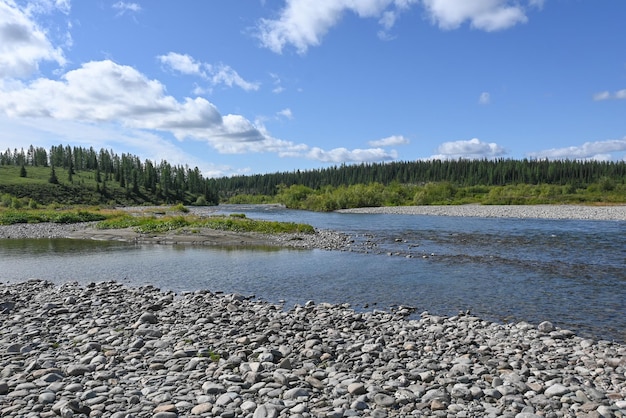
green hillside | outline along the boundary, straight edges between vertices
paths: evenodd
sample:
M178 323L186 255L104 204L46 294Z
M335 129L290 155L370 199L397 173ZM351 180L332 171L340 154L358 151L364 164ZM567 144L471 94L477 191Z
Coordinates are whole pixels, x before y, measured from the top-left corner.
M138 157L124 154L120 156L110 151L102 150L96 153L93 149L75 148L60 146L52 148L49 152L40 148L30 147L28 152L21 150L7 151L0 155L0 194L4 207L10 199L16 205L27 204L32 201L39 205L57 204L116 205L131 205L177 203L206 205L218 203L217 193L202 176L197 168L193 169L186 167L169 165L166 161L156 164L148 160L141 162Z

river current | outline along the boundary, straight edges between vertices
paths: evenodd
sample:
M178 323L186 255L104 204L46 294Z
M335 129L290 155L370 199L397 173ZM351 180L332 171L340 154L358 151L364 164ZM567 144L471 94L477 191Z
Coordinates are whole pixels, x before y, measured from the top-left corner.
M252 218L309 223L318 228L335 230L351 235L367 252L280 249L274 248L235 249L207 247L142 245L114 242L59 240L0 240L0 281L11 282L40 278L59 283L67 281L87 282L113 280L133 285L149 284L176 292L204 289L253 295L258 299L285 304L285 308L311 300L316 302L349 303L357 310L384 309L399 305L409 305L421 311L450 316L464 310L496 322L527 321L535 324L547 320L585 336L626 342L626 222L613 221L513 219L402 215L319 213L288 210L272 206L221 206L210 210L225 213L243 213Z

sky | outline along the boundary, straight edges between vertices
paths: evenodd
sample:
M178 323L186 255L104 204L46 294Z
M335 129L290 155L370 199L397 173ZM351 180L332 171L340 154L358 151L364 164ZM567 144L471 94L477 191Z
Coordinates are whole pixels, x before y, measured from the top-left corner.
M134 154L140 158L198 167L208 178L323 168L343 164L465 158L626 160L626 0L135 0L0 0L0 150L62 144Z

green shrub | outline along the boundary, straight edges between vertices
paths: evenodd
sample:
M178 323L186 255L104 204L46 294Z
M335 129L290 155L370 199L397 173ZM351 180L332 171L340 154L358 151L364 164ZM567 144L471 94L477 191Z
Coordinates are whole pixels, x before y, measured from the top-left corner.
M188 213L190 210L185 206L181 203L177 203L179 204L173 206L171 210L174 211L176 211L184 213Z

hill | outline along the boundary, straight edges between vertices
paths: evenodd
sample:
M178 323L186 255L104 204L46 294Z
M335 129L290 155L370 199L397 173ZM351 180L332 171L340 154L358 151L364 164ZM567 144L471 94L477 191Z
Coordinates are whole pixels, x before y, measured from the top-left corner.
M186 166L173 166L165 161L156 164L149 160L141 161L138 157L126 154L118 155L111 151L89 149L59 145L51 148L50 153L46 149L30 147L28 151L14 149L12 153L9 149L0 155L0 195L6 207L7 199L16 199L24 204L32 200L38 204L103 204L130 205L176 203L205 205L218 203L217 191L212 189L208 179L203 178L198 168L191 169Z

